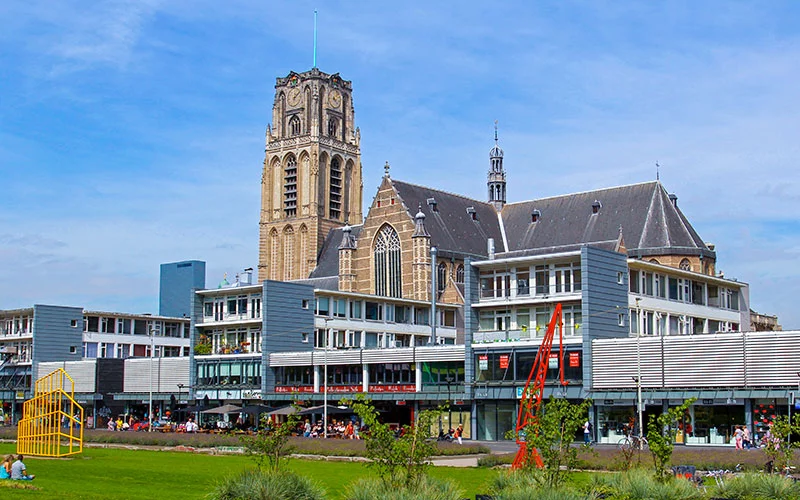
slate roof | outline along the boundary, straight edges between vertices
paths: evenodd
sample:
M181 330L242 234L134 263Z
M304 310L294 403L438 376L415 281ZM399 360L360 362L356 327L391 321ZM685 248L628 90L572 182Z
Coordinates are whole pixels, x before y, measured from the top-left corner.
M338 248L342 240L343 234L342 228L334 228L329 232L317 257L317 265L308 278L317 278L333 276L338 276L339 258ZM363 225L351 226L351 234L357 240L360 233L363 228Z
M508 251L513 252L550 247L564 247L617 240L621 226L624 243L630 256L644 256L668 252L680 254L714 256L666 191L660 181L649 182L509 204L503 208L502 215L508 240ZM532 223L532 213L535 209L540 211L539 222ZM592 205L597 200L601 206L597 214L593 214Z
M431 245L436 247L441 251L457 254L487 257L487 238L494 238L496 247L502 246L502 239L497 212L491 204L447 192L392 179L392 183L413 221L420 205L426 217L424 225L431 237ZM432 197L436 202L437 211L433 211L426 201ZM477 220L472 220L472 216L466 210L470 207L474 208Z
M491 204L451 193L392 179L392 183L412 221L420 206L425 216L425 227L431 236L431 243L439 249L440 253L487 258L487 238L494 238L497 257L539 255L579 250L585 244L613 250L617 244L621 226L623 240L629 256L638 257L668 253L674 254L714 256L660 183L655 181L507 204L501 213L508 248L504 246L503 234L496 210ZM338 228L329 232L318 258L318 265L310 278L338 276L338 247L342 240L342 229ZM352 235L357 239L364 225L352 226ZM533 210L540 211L539 221L532 223ZM433 211L428 202L431 197L436 201L437 210ZM593 215L594 202L600 202L599 212ZM476 212L477 221L466 210L470 207Z

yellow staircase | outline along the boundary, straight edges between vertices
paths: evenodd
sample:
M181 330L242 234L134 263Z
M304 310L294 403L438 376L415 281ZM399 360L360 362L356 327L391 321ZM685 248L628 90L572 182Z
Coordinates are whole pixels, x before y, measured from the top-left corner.
M18 423L17 453L31 456L60 457L81 453L83 446L83 425L84 409L74 400L74 380L62 369L58 369L35 381L34 397L23 404L23 417Z

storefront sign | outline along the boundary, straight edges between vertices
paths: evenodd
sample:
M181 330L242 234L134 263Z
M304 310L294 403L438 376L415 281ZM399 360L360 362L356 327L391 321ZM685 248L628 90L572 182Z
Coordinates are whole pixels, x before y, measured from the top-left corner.
M488 355L480 355L479 358L479 370L484 371L488 370Z
M509 363L509 357L511 356L507 355L509 354L499 355L499 365L500 369L508 369Z
M382 393L411 392L415 392L417 387L413 384L386 384L382 385L369 385L369 392Z
M396 405L399 406L404 406L406 405L406 401L402 400L398 400L397 402L396 400Z
M260 390L243 390L242 393L242 398L245 399L261 399L262 395Z
M580 367L580 353L578 352L570 352L569 355L569 367L571 368L575 368Z
M559 365L558 354L552 353L549 356L548 364L548 368L551 369L557 369Z
M275 386L275 393L313 393L313 386Z
M603 403L603 405L608 406L612 406L616 403L615 402L614 400L604 400Z
M332 386L328 385L328 392L341 393L355 393L363 391L363 385L338 385Z

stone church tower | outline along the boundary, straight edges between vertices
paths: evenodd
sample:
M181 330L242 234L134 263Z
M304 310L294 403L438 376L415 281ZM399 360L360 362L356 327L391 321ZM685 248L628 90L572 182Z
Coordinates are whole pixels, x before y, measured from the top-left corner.
M362 174L359 130L355 127L351 82L344 80L337 74L329 75L315 68L303 73L290 72L287 77L276 79L272 124L268 127L262 177L259 247L258 279L288 280L306 278L316 265L319 251L330 229L350 224L362 224Z

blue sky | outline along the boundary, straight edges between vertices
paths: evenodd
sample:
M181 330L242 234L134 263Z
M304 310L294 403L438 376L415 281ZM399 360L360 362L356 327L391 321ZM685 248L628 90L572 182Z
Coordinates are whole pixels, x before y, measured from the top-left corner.
M131 312L157 312L159 263L188 259L207 260L209 286L227 273L256 264L260 177L266 126L270 119L275 77L312 67L312 10L319 8L318 67L353 81L356 124L361 128L365 203L371 201L388 160L393 177L483 199L494 120L498 120L509 183L510 202L652 180L659 161L662 181L705 240L716 244L719 271L751 284L751 305L760 312L777 314L785 327L800 328L800 265L800 188L797 173L800 121L800 5L795 2L567 2L372 2L120 1L85 2L65 0L46 2L10 1L0 5L0 110L0 264L2 309L49 303Z

